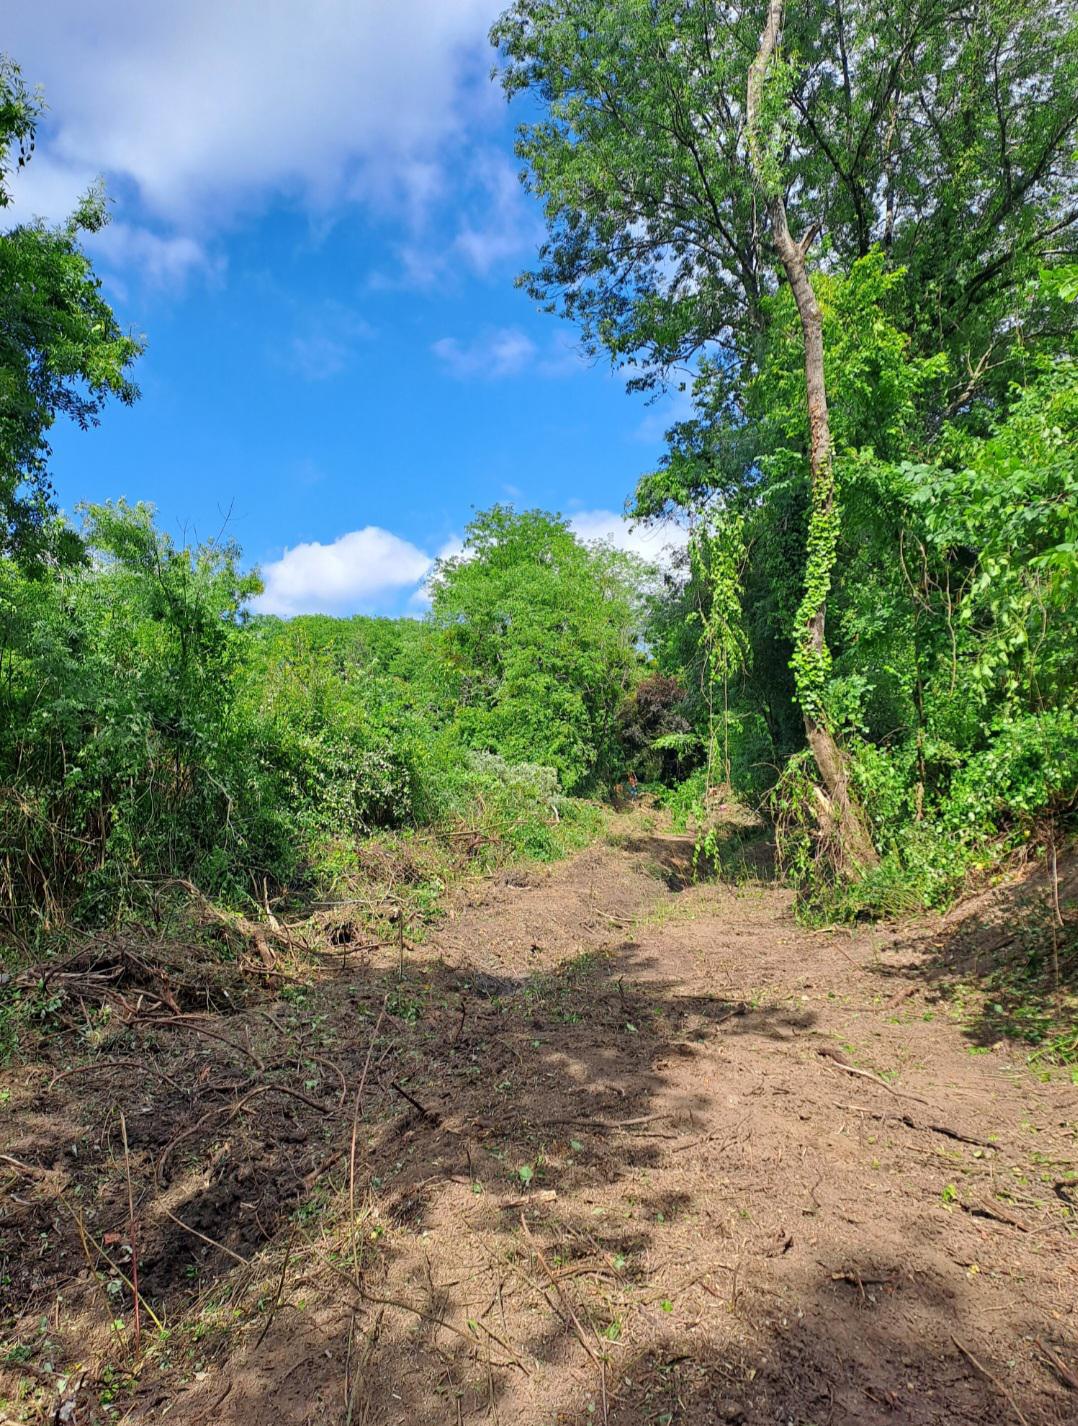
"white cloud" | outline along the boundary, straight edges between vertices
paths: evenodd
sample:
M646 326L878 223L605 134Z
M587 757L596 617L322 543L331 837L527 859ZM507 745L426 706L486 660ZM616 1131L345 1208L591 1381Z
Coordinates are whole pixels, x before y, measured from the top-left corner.
M412 593L408 601L409 611L417 615L429 610L433 601L433 586L435 582L435 568L433 564L419 585ZM439 548L436 558L440 560L457 559L466 554L463 538L458 535L452 535Z
M15 180L19 217L37 213L57 222L99 174L122 200L117 212L141 225L113 244L129 263L143 262L159 280L173 280L200 265L196 254L240 216L283 198L323 217L350 203L389 209L418 231L434 203L446 199L445 158L497 116L486 35L502 0L394 0L393 5L370 0L183 0L183 4L147 4L145 0L113 0L98 6L79 0L49 0L48 4L7 7L3 47L18 60L29 84L43 84L49 108L33 161ZM475 193L501 234L459 218L459 260L479 270L519 238L522 209L501 171L479 167Z
M484 379L496 379L518 374L532 363L538 349L528 336L515 327L489 329L479 334L466 344L453 337L442 338L432 344L431 350L453 376L462 379L477 377Z
M99 168L85 164L73 164L59 161L39 143L30 161L21 169L16 170L7 178L11 191L11 205L3 212L4 226L41 219L51 224L60 224L71 215L79 200L100 176Z
M330 544L309 541L286 551L280 559L267 563L261 570L266 589L253 605L258 612L288 616L310 612L348 613L359 607L372 607L395 593L419 584L429 572L434 560L411 542L375 525L344 534Z
M473 379L493 380L518 375L527 369L544 378L561 378L581 370L588 362L573 341L562 332L557 332L545 348L541 348L525 333L516 327L486 328L467 341L452 337L443 337L431 345L431 350L453 377L464 380Z
M484 277L497 263L517 258L537 245L544 233L537 211L528 201L521 186L516 168L502 154L488 151L478 155L474 162L472 176L478 195L475 208L483 214L481 222L470 216L463 220L454 242L454 248L477 274Z
M394 247L395 270L377 270L368 277L371 290L390 291L401 289L427 290L452 284L463 268L483 278L497 268L516 264L539 244L544 231L537 206L525 195L515 167L502 153L486 146L472 152L456 154L453 166L452 194L457 209L450 222L451 237L447 239L422 222L422 209L415 205L411 235ZM430 205L447 196L444 175L438 170L439 180L424 195Z
M116 0L88 7L83 0L52 0L46 5L13 6L5 17L5 48L18 59L29 83L43 82L52 113L50 150L63 165L121 175L135 184L146 206L157 214L186 224L194 212L216 220L270 191L296 193L318 207L346 192L365 196L393 193L405 200L432 183L427 163L460 127L462 90L486 82L485 28L500 9L498 0L395 0L392 5L348 0L306 0L305 4L241 0L186 0L180 5L147 5L144 0Z
M375 330L370 323L344 304L330 301L303 312L300 329L293 337L287 351L289 364L306 381L322 381L339 374L348 366L358 346L374 337Z
M99 255L110 268L120 274L134 267L152 284L165 287L181 285L191 273L200 270L208 274L221 274L224 262L219 258L211 258L202 244L191 237L182 234L160 235L146 227L114 221L101 231L88 237L85 245L92 254Z
M153 286L180 287L191 273L199 271L211 276L223 272L222 259L210 255L203 241L182 232L159 232L144 224L113 220L101 231L83 236L84 246L98 262L123 284L125 277L135 270ZM54 226L65 223L89 189L97 182L101 174L84 165L59 162L39 147L29 163L15 174L11 182L12 202L3 212L3 227L40 220ZM110 206L115 212L116 202L110 195Z
M431 605L431 579L437 560L458 557L465 553L462 537L450 534L432 553L382 527L368 526L346 533L329 543L303 542L261 568L266 591L254 601L255 611L284 617L317 612L336 614L403 609L416 616ZM599 509L577 513L569 520L572 531L585 543L603 541L638 555L653 564L668 564L672 550L685 546L688 534L674 524L653 528L633 523L614 511Z
M688 541L688 531L672 523L651 526L629 520L624 516L608 510L580 511L570 518L570 527L580 540L586 543L601 541L608 543L621 550L635 554L653 564L668 563L671 552L684 548Z

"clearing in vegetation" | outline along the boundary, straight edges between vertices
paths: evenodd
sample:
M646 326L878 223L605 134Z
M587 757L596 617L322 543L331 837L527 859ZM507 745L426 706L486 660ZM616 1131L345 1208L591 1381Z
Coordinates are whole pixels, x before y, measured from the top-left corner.
M524 103L515 152L547 231L522 287L639 390L686 395L653 469L637 476L633 518L683 533L660 567L578 534L562 514L498 506L474 513L459 551L434 562L422 620L257 614L262 580L231 541L174 541L145 504L114 501L61 513L50 478L50 433L60 415L93 426L109 402L132 403L141 341L123 331L83 245L109 218L96 185L64 223L0 226L0 1409L6 1422L381 1426L933 1423L1053 1426L1078 1420L1078 950L1074 840L1078 802L1078 10L1068 0L738 5L699 0L513 0L491 32L500 84ZM0 54L0 211L33 153L43 98Z
M1007 1035L1002 1000L979 993L984 978L1024 966L1021 937L1062 906L1071 938L1078 881L1068 861L1054 889L1034 870L948 916L906 925L814 932L795 922L790 891L747 875L739 884L694 881L694 842L640 811L616 819L609 836L555 866L507 869L465 884L428 942L371 945L346 921L325 934L317 977L248 972L205 964L205 952L120 933L98 937L48 969L41 988L69 1027L4 1076L4 1389L9 1419L199 1423L686 1422L1067 1422L1078 1410L1078 1120L1072 1074Z

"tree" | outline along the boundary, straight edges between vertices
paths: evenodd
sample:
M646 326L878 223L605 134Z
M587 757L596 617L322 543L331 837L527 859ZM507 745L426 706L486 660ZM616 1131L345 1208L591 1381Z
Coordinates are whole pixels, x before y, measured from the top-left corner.
M875 0L798 5L785 19L789 118L779 143L790 229L800 233L818 224L826 238L826 267L839 271L877 245L908 272L907 300L922 339L937 349L941 334L954 360L952 399L1013 377L1019 350L1057 329L1057 317L1024 302L1023 282L1042 262L1061 263L1078 248L1076 125L1078 121L1078 16L1068 1L922 0L901 7ZM517 0L492 28L507 95L530 94L540 113L518 130L525 184L544 202L548 231L537 266L520 280L541 303L580 324L590 348L633 366L635 383L651 386L704 351L719 352L736 367L751 363L767 314L761 299L774 290L747 144L747 75L756 54L765 6L697 0Z
M786 186L779 157L783 138L783 110L765 114L773 95L785 105L789 78L778 54L785 0L769 0L768 13L757 54L748 71L745 108L748 149L754 178L764 200L772 237L795 300L803 337L811 495L805 565L805 586L795 625L794 674L808 742L827 793L820 796L822 821L834 824L842 853L861 869L876 860L868 825L851 790L848 762L827 719L824 698L831 662L826 637L826 612L837 552L839 523L824 364L823 320L807 268L807 254L818 233L814 224L796 241L789 229L784 193Z
M441 633L445 666L455 686L458 722L468 745L497 752L512 760L556 767L567 789L580 788L599 774L613 772L619 704L635 678L641 567L628 556L601 546L585 547L562 518L538 511L517 513L503 506L479 514L468 527L463 554L440 562L433 579L433 621Z
M79 546L72 533L57 525L48 468L48 433L58 416L65 415L83 428L97 424L106 401L113 396L128 405L138 397L138 388L126 374L144 346L140 340L121 330L79 241L82 234L99 231L109 219L103 191L97 186L84 197L69 220L58 228L39 222L23 223L0 235L0 552L12 554L26 567L33 567L47 555L73 557ZM42 103L27 88L15 63L0 55L0 209L11 203L9 173L30 160Z
M630 385L653 386L689 363L701 363L720 437L702 430L688 462L675 449L664 480L650 479L637 506L642 515L762 485L744 399L768 339L778 281L766 245L768 230L797 303L806 352L807 418L804 440L811 510L806 526L804 594L791 635L798 697L819 774L850 857L864 864L874 855L822 697L829 669L824 620L840 526L832 466L820 312L807 267L807 250L824 230L823 266L840 272L879 244L898 268L908 256L908 324L926 349L942 343L950 359L949 411L1005 393L1007 376L1053 329L1058 317L1025 301L1023 282L1041 261L1059 262L1075 244L1073 133L1078 116L1075 14L1067 7L985 1L964 8L939 0L898 8L871 0L796 8L779 51L784 6L770 3L761 41L757 7L683 0L519 0L494 27L507 93L530 92L541 104L541 116L518 131L526 182L545 202L548 231L538 267L521 279L534 297L582 325L586 344L636 368ZM927 289L935 302L928 323L922 299Z

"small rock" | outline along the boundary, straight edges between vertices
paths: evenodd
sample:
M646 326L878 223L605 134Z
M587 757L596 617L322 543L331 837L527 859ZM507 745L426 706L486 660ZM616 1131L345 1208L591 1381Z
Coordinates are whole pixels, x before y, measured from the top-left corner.
M720 1400L717 1404L717 1419L723 1422L736 1424L745 1421L745 1410L738 1402L731 1400Z

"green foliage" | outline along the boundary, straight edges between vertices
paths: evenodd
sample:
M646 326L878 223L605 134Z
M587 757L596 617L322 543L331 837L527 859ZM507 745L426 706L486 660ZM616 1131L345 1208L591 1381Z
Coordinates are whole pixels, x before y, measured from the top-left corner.
M1041 818L1072 816L1078 784L1070 720L1075 702L1074 627L1078 541L1078 383L1070 354L1036 363L1026 384L1012 389L989 421L962 412L927 436L924 412L938 408L948 362L941 356L917 358L899 327L896 297L902 279L875 254L855 264L847 278L820 279L843 519L833 521L835 572L829 586L831 668L798 668L798 588L806 545L803 421L804 391L791 302L777 298L774 326L757 375L744 388L746 418L752 421L754 457L739 490L728 471L715 468L711 492L703 482L705 446L693 499L742 512L748 554L740 579L749 665L730 698L730 721L754 717L766 724L772 751L761 745L757 760L783 767L774 803L784 868L817 915L890 914L947 901L971 872L1035 832ZM882 864L857 888L834 886L822 845L810 767L774 714L791 693L786 666L792 660L804 690L808 677L830 726L843 732L854 790L870 815ZM713 429L729 419L724 375L702 369L696 396ZM671 592L664 618L698 626L699 573L692 569L682 588ZM660 656L672 670L707 656L671 637L660 619ZM832 553L815 549L822 578ZM920 441L924 457L907 458Z
M706 754L706 743L692 728L687 692L680 679L657 671L642 677L622 703L619 711L617 737L626 764L624 776L631 771L643 782L674 780Z
M705 659L704 695L708 706L708 778L712 780L717 738L719 743L721 779L728 786L731 781L731 731L730 680L745 668L751 653L742 622L741 586L746 555L743 517L738 510L714 512L694 529L689 546L692 583L703 598L688 617L699 624ZM716 734L715 697L721 698L721 716Z
M1075 259L1075 224L1068 220L1078 163L1074 142L1078 86L1075 11L1063 0L1035 5L994 0L962 14L939 2L914 7L859 0L842 6L787 6L782 41L765 94L764 134L781 152L789 224L796 237L824 219L828 270L843 273L877 246L906 274L901 286L902 322L918 356L945 351L951 364L950 400L989 351L973 391L988 393L1015 377L1032 349L1055 347L1061 327L1074 331L1074 316L1023 297L1028 280ZM702 353L719 356L738 383L751 374L770 323L765 299L775 291L774 257L766 251L744 132L746 82L764 18L761 7L696 0L515 0L492 29L506 92L532 100L517 141L528 185L544 204L548 232L536 266L521 279L529 294L580 326L586 346L632 368L632 384L651 385Z
M73 899L91 919L112 903L117 892L146 876L195 875L216 890L224 875L223 853L243 861L258 814L247 789L232 785L234 681L241 663L241 605L258 581L238 573L237 550L227 544L180 550L154 527L147 507L89 507L83 529L91 560L45 579L26 576L11 559L0 562L0 668L3 674L3 716L0 720L0 766L4 767L0 822L4 901L12 920L33 909L48 920L60 917Z
M1078 362L1063 356L1017 392L1007 416L981 438L957 428L946 432L937 460L930 465L903 465L902 472L909 482L908 500L922 523L925 542L937 558L952 566L952 601L959 611L953 623L954 657L964 664L962 677L967 691L983 703L999 700L1011 706L1058 704L1073 687L1073 612L1078 594Z
M12 555L30 569L47 557L70 560L80 553L70 530L56 520L47 469L50 451L47 435L58 416L66 416L83 428L96 424L109 396L129 405L139 394L127 372L143 348L141 341L121 330L79 241L82 234L98 232L109 220L104 192L94 187L83 198L67 223L57 228L31 222L0 233L0 555ZM16 65L0 55L0 209L10 202L7 182L15 149L17 168L29 161L41 100L26 89Z
M103 195L92 191L63 228L27 224L0 235L0 913L8 930L123 917L181 878L233 903L348 886L379 854L411 868L407 914L426 918L444 887L455 837L477 862L557 856L596 832L597 810L572 796L636 775L655 785L678 821L701 823L704 857L744 871L753 858L709 821L709 793L772 806L781 864L815 916L885 914L946 902L971 871L1073 819L1078 788L1074 610L1078 601L1078 404L1074 190L1078 69L1073 6L990 0L975 10L857 3L788 10L755 135L744 134L745 79L759 40L759 7L717 7L702 0L516 0L493 29L507 92L533 101L518 139L527 184L544 205L548 237L523 286L581 327L586 348L630 369L631 386L658 386L674 371L691 386L692 415L672 428L665 457L636 487L637 517L681 516L693 531L687 554L662 576L608 547L583 545L560 516L495 507L472 520L462 554L437 566L427 620L250 617L247 604L258 583L229 543L182 548L157 529L146 506L91 506L79 534L55 515L48 480L48 434L58 415L94 425L109 398L134 400L129 370L141 343L120 331L79 242L107 220ZM784 197L795 238L825 222L820 242L805 242L822 319L832 444L829 475L809 481L803 330L759 215L759 183ZM830 874L827 819L803 736L805 711L841 739L852 791L869 813L880 864L855 884ZM13 168L29 159L41 106L9 61L0 61L0 208ZM826 607L827 627L806 638L809 615ZM29 995L20 1014L50 1013Z
M634 684L639 663L636 642L641 623L639 592L644 573L636 561L607 547L584 547L561 518L534 511L517 514L502 506L478 515L468 528L463 554L440 562L433 578L433 617L458 706L457 721L468 745L497 752L514 762L540 762L555 768L568 791L586 787L617 767L616 722L620 702Z
M635 567L606 551L587 551L552 517L495 513L476 528L526 534L522 551L491 540L481 556L443 574L442 621L300 618L289 622L247 615L246 603L261 586L230 543L181 548L155 526L149 506L87 506L81 536L89 557L81 563L28 573L12 558L0 559L0 911L10 930L99 922L150 906L180 880L231 903L262 902L265 886L295 898L340 886L361 873L362 849L373 836L406 839L422 828L464 833L481 857L553 859L597 832L596 810L564 796L558 766L519 753L588 749L589 763L562 761L580 776L594 773L597 747L616 760L619 703L639 664L631 623L639 598ZM409 892L417 912L444 887L433 867ZM520 699L546 698L523 736L513 723ZM467 695L483 677L493 678L488 704ZM549 661L532 682L530 660L539 646ZM487 752L492 727L507 752Z
M852 788L868 808L882 862L859 894L865 907L942 901L970 869L1049 817L1071 817L1075 792L1068 718L1075 702L1074 358L1078 54L1073 6L990 3L962 16L944 6L787 7L753 135L744 135L744 95L763 20L758 8L666 0L518 0L494 27L506 90L534 101L518 136L526 183L544 201L548 236L525 288L583 329L585 345L632 369L630 385L652 386L689 367L694 413L671 429L666 457L637 485L635 513L646 520L677 514L739 532L744 549L736 581L695 553L668 581L646 635L660 672L685 683L684 714L705 744L714 730L711 689L722 685L726 778L739 791L737 738L752 742L758 792L771 783L786 867L823 910L837 892L820 857L829 836L797 713L805 711L843 740ZM795 242L823 222L821 243L805 242L822 319L833 450L831 476L809 485L803 332L756 210L756 186L783 196ZM694 771L670 800L684 817L708 780ZM742 630L745 656L729 639Z

